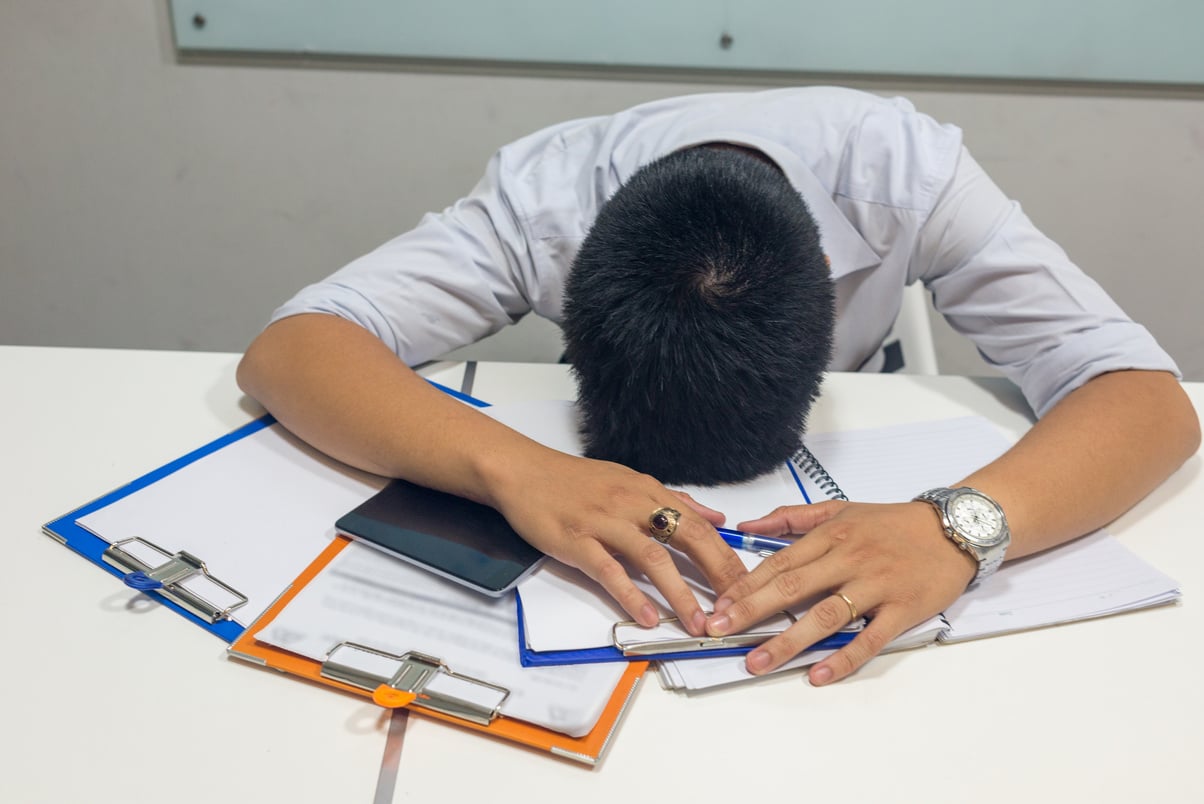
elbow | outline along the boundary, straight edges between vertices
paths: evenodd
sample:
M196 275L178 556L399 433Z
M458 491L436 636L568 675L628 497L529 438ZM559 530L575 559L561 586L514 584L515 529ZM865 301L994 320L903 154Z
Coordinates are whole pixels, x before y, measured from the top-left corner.
M235 375L236 384L241 391L246 394L253 397L255 396L253 390L256 371L252 360L249 349L241 358L236 368Z
M252 397L256 396L254 389L256 385L256 380L259 374L257 341L253 341L239 361L235 373L235 380L240 390Z
M1201 443L1201 428L1199 415L1191 404L1190 400L1186 400L1188 421L1185 430L1185 441L1187 448L1184 460L1199 451Z
M235 379L240 391L262 403L264 390L272 380L270 369L274 365L279 363L279 357L272 355L275 350L272 335L265 329L248 347L239 361L235 371Z
M1175 381L1173 395L1164 409L1165 414L1163 418L1165 430L1177 447L1176 451L1178 460L1176 468L1199 451L1201 443L1201 430L1200 417L1187 393L1179 383Z

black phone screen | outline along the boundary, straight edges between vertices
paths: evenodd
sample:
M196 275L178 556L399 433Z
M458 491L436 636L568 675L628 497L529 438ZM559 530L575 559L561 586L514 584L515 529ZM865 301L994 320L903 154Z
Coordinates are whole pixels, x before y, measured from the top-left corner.
M539 563L545 555L523 540L499 512L490 507L461 497L400 480L392 480L389 485L336 522L336 530L396 556L420 565L444 577L493 596L499 596L510 589Z

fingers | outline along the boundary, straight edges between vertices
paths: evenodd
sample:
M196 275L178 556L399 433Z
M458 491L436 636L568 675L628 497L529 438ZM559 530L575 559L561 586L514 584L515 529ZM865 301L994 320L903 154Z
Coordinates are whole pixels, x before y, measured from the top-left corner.
M528 541L564 563L578 568L599 583L635 622L653 627L659 618L657 607L627 572L642 573L657 590L688 632L696 636L704 633L705 620L700 603L675 561L670 547L683 553L716 591L723 591L747 572L743 562L715 530L714 523L722 523L724 514L694 501L688 494L672 492L652 478L616 464L558 455L539 476L521 487L528 491L510 498L503 513ZM653 533L667 540L668 547L652 538ZM666 508L674 509L676 516L661 511ZM627 569L614 556L622 556ZM659 512L655 526L650 519Z
M722 526L726 520L726 516L722 513L699 502L686 492L675 490L668 490L675 495L712 525L716 527Z
M592 542L583 549L583 554L576 563L577 568L599 583L605 590L627 613L634 621L645 627L654 627L661 618L658 610L640 588L632 581L623 565L605 550L599 542Z
M746 665L749 671L755 674L771 672L795 656L840 631L860 617L860 611L855 609L856 604L850 605L840 594L852 600L854 596L847 592L825 596L808 609L805 615L782 633L763 643L747 656ZM868 625L853 641L860 639L870 629ZM851 643L840 650L845 652L853 647ZM867 661L870 656L866 655L863 661Z
M840 512L849 503L842 501L831 500L809 505L781 506L763 517L737 524L738 530L770 536L777 536L789 534L804 534L824 523Z
M811 667L808 674L809 681L817 687L838 681L854 673L880 652L906 628L906 623L890 612L880 611L849 643L832 655ZM748 672L759 675L770 672L812 645L839 630L843 625L832 631L830 623L824 623L822 616L813 619L809 616L801 619L788 630L759 646L745 658ZM833 595L821 602L827 617L835 610L844 608L847 620L847 606L841 598Z
M733 548L726 543L710 523L685 517L684 513L681 523L668 544L686 554L703 573L711 587L717 595L721 595L749 573ZM699 634L703 632L700 624Z
M700 635L704 632L706 617L695 594L682 578L668 550L652 539L646 537L637 554L627 556L647 577L650 582L659 590L687 631L693 635ZM651 626L657 623L654 619Z
M698 636L705 632L706 618L693 591L684 581L668 549L643 531L636 536L634 545L623 552L629 561L646 575L648 579L662 594L688 632ZM690 511L683 511L677 527L667 544L686 555L705 576L712 589L721 590L728 588L737 580L747 574L747 569L731 547L726 544L711 525Z
M907 504L876 505L839 502L815 511L783 508L742 527L768 533L807 532L806 536L768 558L721 596L706 627L712 637L743 631L781 610L805 610L791 627L759 646L746 657L746 669L755 674L770 672L864 614L870 621L851 642L810 669L810 680L817 685L830 683L853 673L906 629L946 609L964 590L966 568L961 554L950 554L943 536Z
M823 539L800 539L790 547L768 556L754 569L738 578L719 597L715 606L715 616L708 625L708 633L717 636L752 625L775 613L795 606L802 601L821 593L840 581L839 568L830 563L816 566L816 562L828 552L828 544ZM721 615L732 621L731 627L718 621Z
M880 615L870 622L849 644L827 659L814 665L810 670L808 676L811 683L816 686L822 686L842 679L850 675L884 650L891 641L906 629L903 625L893 622L891 618Z
M655 626L660 616L655 605L628 574L628 570L612 554L622 555L631 569L642 573L659 592L687 631L694 635L704 634L706 619L697 596L684 579L669 549L651 537L647 520L638 525L620 520L611 522L608 536L594 529L577 533L572 563L603 586L633 620L647 627ZM710 525L692 511L683 511L668 544L687 555L712 584L722 583L724 588L747 571L743 563Z

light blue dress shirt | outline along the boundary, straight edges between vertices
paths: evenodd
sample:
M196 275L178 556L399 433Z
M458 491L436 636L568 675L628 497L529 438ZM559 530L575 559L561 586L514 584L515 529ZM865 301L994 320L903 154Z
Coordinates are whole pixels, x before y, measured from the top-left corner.
M561 322L563 288L570 265L601 205L641 166L675 150L709 142L729 142L758 149L775 161L805 200L819 226L837 288L837 317L831 370L879 370L883 344L901 307L904 286L920 280L930 290L935 308L958 330L973 340L984 358L1017 383L1038 414L1093 376L1109 371L1134 368L1179 372L1146 329L1135 323L995 186L963 148L960 130L917 112L909 102L841 88L817 87L744 93L702 94L652 102L609 116L570 121L539 131L498 150L473 192L443 211L426 215L418 226L302 291L274 313L272 320L310 311L344 316L371 331L411 366L487 336L531 312Z

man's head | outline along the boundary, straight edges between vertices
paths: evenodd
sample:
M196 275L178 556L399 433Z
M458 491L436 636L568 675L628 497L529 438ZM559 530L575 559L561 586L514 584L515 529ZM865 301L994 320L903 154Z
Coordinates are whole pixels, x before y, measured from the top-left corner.
M676 152L643 167L604 205L573 264L566 286L564 330L568 357L577 380L583 439L588 456L622 463L669 483L710 484L748 480L778 466L798 448L806 418L830 355L834 315L833 287L815 224L800 196L776 167L739 149L705 146Z

